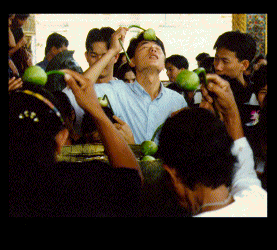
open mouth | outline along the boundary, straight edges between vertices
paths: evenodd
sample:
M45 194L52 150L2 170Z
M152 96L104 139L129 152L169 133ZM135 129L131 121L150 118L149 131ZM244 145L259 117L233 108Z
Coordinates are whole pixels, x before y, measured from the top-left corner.
M152 55L148 58L153 59L157 59L159 58L155 55Z

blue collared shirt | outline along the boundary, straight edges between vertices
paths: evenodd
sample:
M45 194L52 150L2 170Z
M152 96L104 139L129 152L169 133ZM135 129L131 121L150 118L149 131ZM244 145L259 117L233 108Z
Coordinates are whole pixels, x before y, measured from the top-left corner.
M107 95L115 115L128 124L133 132L135 143L140 144L146 140L150 140L158 126L164 122L171 114L173 112L188 106L183 96L176 92L165 87L161 84L161 90L157 97L152 101L150 96L138 82L130 83L126 83L120 80L113 80L108 83L95 84L95 90L99 98L105 95ZM76 113L76 103L74 106L76 114L81 112L79 107ZM156 137L154 142L158 143L158 138ZM72 93L69 97L72 101ZM71 92L67 89L66 93Z

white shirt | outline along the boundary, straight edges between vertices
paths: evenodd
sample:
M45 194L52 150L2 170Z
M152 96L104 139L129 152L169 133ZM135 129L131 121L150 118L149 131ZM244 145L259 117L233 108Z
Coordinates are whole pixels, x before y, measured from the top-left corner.
M234 199L234 202L227 206L221 209L210 211L204 212L197 215L194 217L267 217L267 192L261 187L261 183L254 169L254 162L253 153L251 148L246 138L244 137L235 141L232 150L233 155L237 156L238 161L235 165L235 172L231 187L231 191L230 192Z
M187 106L187 104L183 96L175 91L165 88L162 83L159 95L152 101L150 96L138 82L130 83L126 83L120 80L113 80L108 83L95 84L95 90L98 97L102 97L106 94L108 97L115 115L128 124L132 130L136 144L141 144L143 141L151 139L156 129L175 111ZM82 119L84 112L78 105L71 90L62 90L67 94L76 113L76 123L81 124ZM154 140L158 145L158 135Z

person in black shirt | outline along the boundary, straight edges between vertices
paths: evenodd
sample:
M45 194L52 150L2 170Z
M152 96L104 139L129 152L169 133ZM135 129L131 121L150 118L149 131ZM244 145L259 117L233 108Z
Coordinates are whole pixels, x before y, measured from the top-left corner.
M136 216L138 212L138 203L142 181L142 174L135 156L125 141L102 110L91 82L76 72L69 70L65 70L65 80L71 88L80 106L89 112L94 119L109 159L110 165L97 161L82 163L56 163L56 155L60 152L68 136L68 131L65 127L64 120L59 110L60 105L53 95L42 87L29 84L24 88L10 92L9 101L9 217L82 217L99 216L103 217L128 216Z

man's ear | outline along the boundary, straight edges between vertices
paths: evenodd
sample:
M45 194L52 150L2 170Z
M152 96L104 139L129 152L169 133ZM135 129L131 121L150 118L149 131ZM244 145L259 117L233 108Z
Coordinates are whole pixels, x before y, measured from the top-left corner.
M241 61L242 66L242 70L245 71L247 70L250 64L248 60L245 60Z
M69 131L65 128L63 130L59 131L55 138L57 145L57 153L60 154L62 149L62 148L65 144L69 135Z
M118 53L114 58L114 62L115 64L118 60L120 54Z
M84 54L85 54L85 57L88 63L88 52L86 50Z

